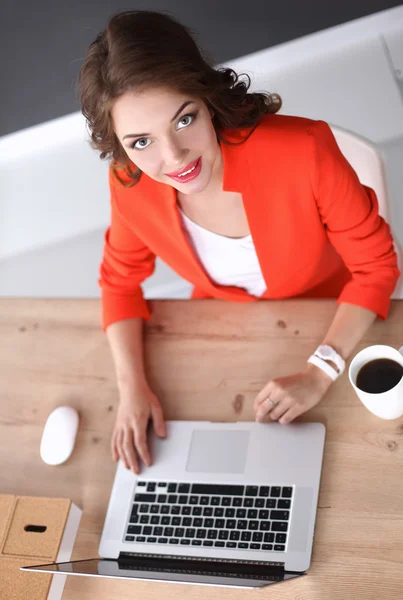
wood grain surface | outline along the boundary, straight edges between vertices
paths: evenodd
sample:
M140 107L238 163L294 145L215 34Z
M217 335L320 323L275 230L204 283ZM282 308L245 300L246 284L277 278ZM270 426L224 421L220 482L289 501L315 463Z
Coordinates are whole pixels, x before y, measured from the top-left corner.
M100 328L100 306L98 300L58 300L0 299L0 492L9 494L68 497L84 511L72 559L96 557L116 465L110 457L110 440L118 399L113 366L106 338ZM271 600L396 600L403 597L403 418L387 422L374 416L359 401L349 383L347 373L336 382L320 404L302 417L301 421L318 421L326 424L327 432L312 561L308 576L256 591L223 588L68 576L62 600L166 600L184 598L188 600L267 598ZM241 304L212 300L153 300L153 317L145 326L146 363L149 382L163 404L166 419L228 421L246 421L255 419L252 404L256 394L270 378L298 372L323 338L335 311L334 300L286 300ZM43 428L50 411L62 404L73 405L80 413L80 428L74 453L66 464L51 468L40 460L39 449ZM403 344L403 302L393 301L388 321L376 321L352 355L367 345L382 343L398 348Z

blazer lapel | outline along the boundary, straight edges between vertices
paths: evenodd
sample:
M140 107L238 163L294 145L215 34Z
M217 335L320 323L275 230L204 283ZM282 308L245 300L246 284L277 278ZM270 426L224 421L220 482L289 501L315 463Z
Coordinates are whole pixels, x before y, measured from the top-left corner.
M175 266L171 265L175 270L180 271L180 274L186 277L190 273L196 273L199 281L198 285L203 288L216 285L211 280L197 256L183 229L181 218L178 208L176 191L173 187L164 185L164 195L160 207L160 215L165 226L171 233L173 243L179 252L180 261Z
M246 215L258 259L266 285L263 297L281 297L285 289L293 288L297 290L300 279L304 272L298 259L284 249L293 247L300 234L300 226L290 210L292 203L286 202L286 195L292 192L292 184L288 186L283 166L276 161L281 161L274 151L270 152L270 144L266 138L264 148L259 148L259 143L252 140L236 146L222 144L224 168L224 190L241 192Z

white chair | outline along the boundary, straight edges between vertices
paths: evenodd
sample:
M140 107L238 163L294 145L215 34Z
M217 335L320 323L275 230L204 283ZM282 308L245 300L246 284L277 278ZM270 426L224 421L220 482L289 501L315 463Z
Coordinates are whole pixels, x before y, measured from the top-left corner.
M334 125L331 125L331 129L342 153L356 172L361 183L373 189L376 194L378 201L380 214L391 227L390 217L391 213L388 203L388 196L384 166L380 152L370 141L363 137ZM401 275L391 298L403 298L403 284ZM401 271L403 263L402 258L403 254L398 244L396 235L394 236L395 244L395 248L398 258L398 264Z

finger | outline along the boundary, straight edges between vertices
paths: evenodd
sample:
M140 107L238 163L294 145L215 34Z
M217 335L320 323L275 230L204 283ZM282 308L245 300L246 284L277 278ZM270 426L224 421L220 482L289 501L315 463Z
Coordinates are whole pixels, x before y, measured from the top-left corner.
M148 419L142 418L138 420L133 422L133 426L135 445L138 453L140 457L146 466L151 466L151 457L148 449L147 442L147 431Z
M117 461L119 457L116 446L116 431L113 431L113 433L111 437L110 447L113 461Z
M119 429L116 433L115 436L115 440L116 448L118 456L122 461L125 467L125 468L129 468L129 466L126 460L126 459L123 447L123 431Z
M290 408L293 404L293 399L289 396L284 396L272 410L269 415L272 420L275 421L279 420Z
M123 442L122 446L126 461L130 469L134 471L138 475L140 471L139 462L135 450L133 438L133 433L131 428L128 427L123 429Z
M273 391L273 387L274 385L272 381L269 382L269 383L265 385L255 398L254 401L253 406L255 411L257 410L259 406Z
M155 405L153 404L150 405L152 421L153 421L153 426L156 434L160 437L166 437L166 426L164 418L163 411L161 405L156 403Z
M281 396L276 398L277 397L272 394L261 402L258 407L256 411L256 420L262 420L267 416L271 416L272 411L277 407L281 400Z
M292 422L296 417L300 415L303 411L301 411L294 405L295 406L291 406L282 416L280 420L279 418L279 423L284 424L286 424Z

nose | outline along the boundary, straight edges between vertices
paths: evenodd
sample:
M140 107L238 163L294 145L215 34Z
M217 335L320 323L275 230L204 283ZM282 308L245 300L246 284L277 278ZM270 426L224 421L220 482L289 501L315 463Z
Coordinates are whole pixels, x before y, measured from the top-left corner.
M171 140L166 140L163 149L163 156L166 167L165 171L168 173L178 169L181 165L185 166L185 158L188 152L188 151L180 146L177 141Z

